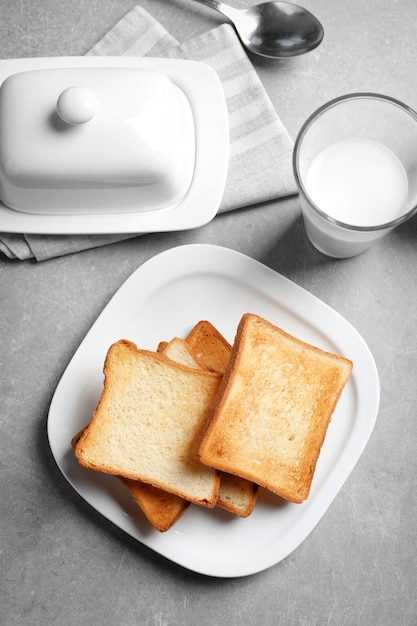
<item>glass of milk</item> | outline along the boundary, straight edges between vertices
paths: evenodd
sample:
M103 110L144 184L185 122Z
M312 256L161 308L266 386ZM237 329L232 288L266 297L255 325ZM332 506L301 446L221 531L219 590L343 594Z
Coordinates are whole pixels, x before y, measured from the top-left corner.
M326 255L339 258L355 256L370 247L372 243L409 218L417 211L417 113L402 103L392 98L372 93L359 93L344 96L331 101L320 108L305 122L296 139L293 156L293 168L299 191L306 232L313 245Z

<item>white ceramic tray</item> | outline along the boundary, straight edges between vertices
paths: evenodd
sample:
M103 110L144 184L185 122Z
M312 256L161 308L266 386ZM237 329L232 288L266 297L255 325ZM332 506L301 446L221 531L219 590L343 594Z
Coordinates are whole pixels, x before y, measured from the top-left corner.
M188 193L178 204L161 210L120 213L115 206L114 213L90 215L30 214L10 209L0 201L0 231L6 232L40 234L105 234L163 232L189 229L199 227L209 222L216 215L223 195L229 163L229 126L227 109L220 80L212 68L205 64L188 60L123 57L87 57L52 57L0 60L0 84L10 75L18 72L48 68L81 67L118 67L148 69L166 74L186 95L193 111L196 136L196 155L194 176Z
M103 311L81 344L67 368L56 390L49 412L48 433L52 452L61 471L77 492L99 512L133 537L167 558L193 571L217 577L235 577L249 575L274 565L295 550L315 527L337 494L358 460L374 427L379 403L379 380L373 357L361 336L344 318L305 290L251 258L228 249L209 245L190 245L171 249L151 259L130 276ZM70 443L72 436L88 422L102 390L103 380L102 370L106 352L111 343L122 338L130 339L142 348L155 349L160 340L168 340L175 336L185 336L197 321L207 318L232 343L241 315L246 312L257 313L291 333L324 349L345 355L354 361L354 370L335 412L318 462L309 499L301 505L285 502L261 489L254 512L245 520L218 509L207 510L192 504L182 517L167 533L159 533L151 528L118 479L81 468L75 459Z

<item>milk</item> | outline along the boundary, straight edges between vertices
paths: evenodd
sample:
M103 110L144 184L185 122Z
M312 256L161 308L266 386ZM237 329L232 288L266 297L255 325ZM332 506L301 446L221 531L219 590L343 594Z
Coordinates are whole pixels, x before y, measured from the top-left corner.
M358 226L372 226L387 223L397 218L404 212L408 193L408 179L405 169L396 155L382 144L373 140L358 138L347 138L330 144L316 155L308 168L305 180L305 187L311 199L325 213L339 221Z

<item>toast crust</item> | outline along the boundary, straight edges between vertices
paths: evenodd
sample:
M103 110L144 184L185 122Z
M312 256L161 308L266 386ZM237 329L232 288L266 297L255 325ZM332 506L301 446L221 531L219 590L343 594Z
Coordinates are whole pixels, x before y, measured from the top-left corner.
M352 362L343 357L329 353L296 338L258 316L248 313L243 316L239 324L230 360L217 396L212 417L200 447L200 457L203 463L254 482L292 502L301 503L308 497L317 461L331 417L352 369Z

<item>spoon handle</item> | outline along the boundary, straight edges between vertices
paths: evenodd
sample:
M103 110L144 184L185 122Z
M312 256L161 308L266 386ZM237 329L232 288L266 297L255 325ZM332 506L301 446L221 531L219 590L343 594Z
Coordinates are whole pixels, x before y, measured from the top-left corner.
M233 20L233 18L239 11L239 10L229 6L217 0L195 0L195 1L214 9L226 16L228 19Z
M220 2L219 2L216 0L194 0L200 3L208 6L214 9L218 10L218 9Z

